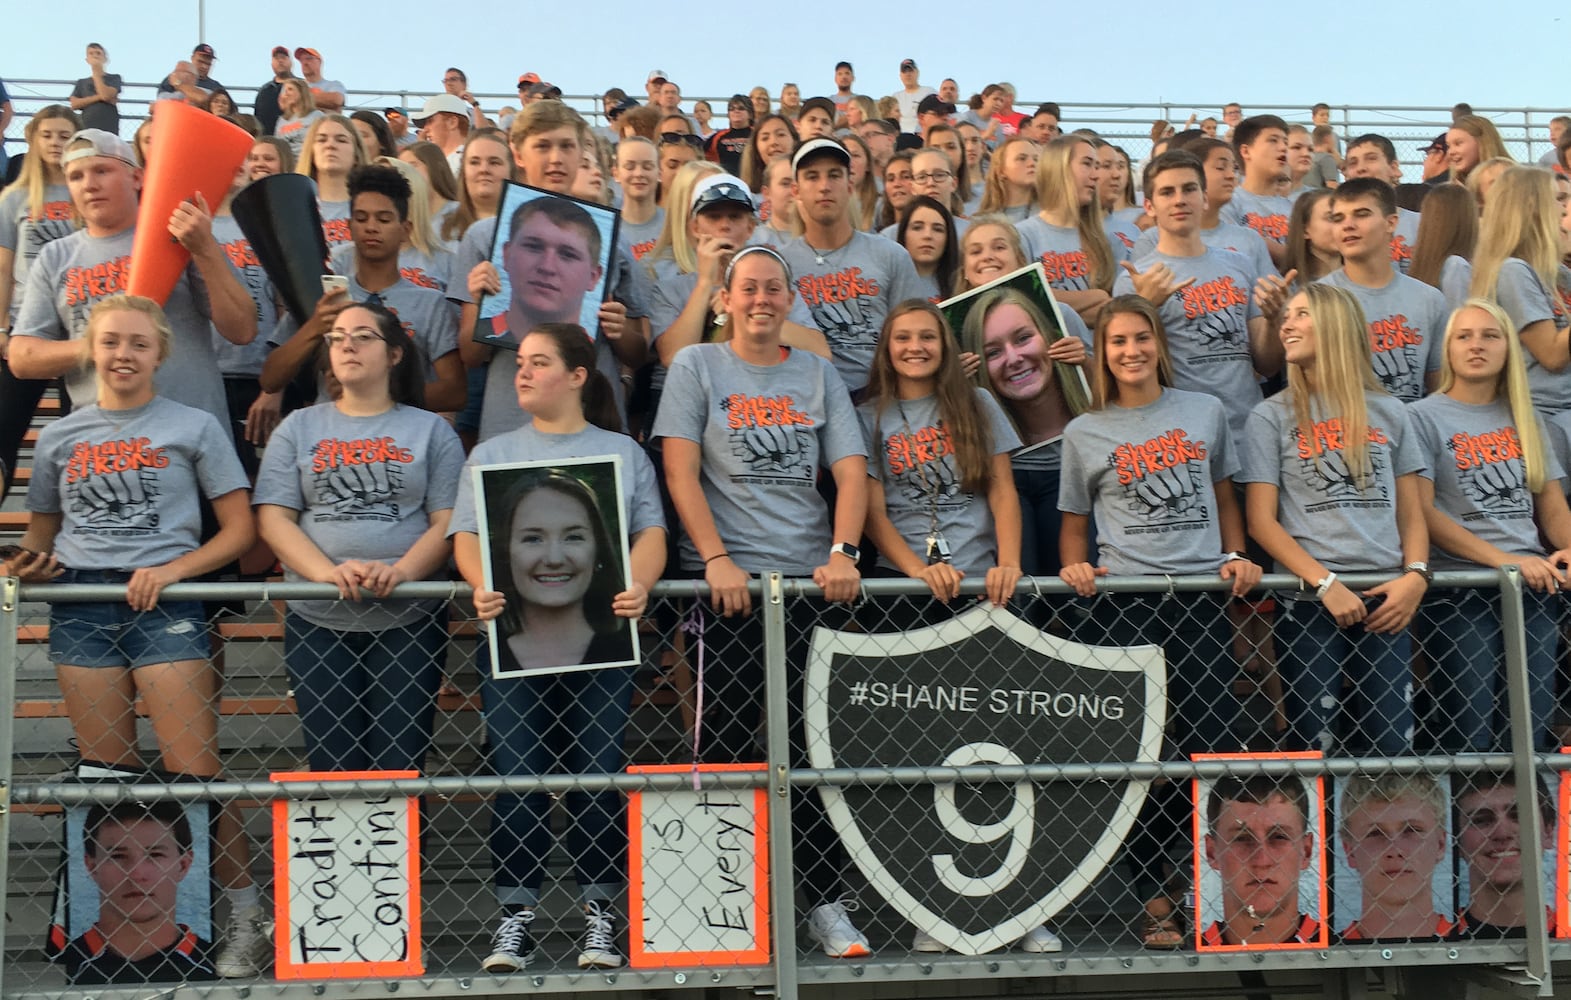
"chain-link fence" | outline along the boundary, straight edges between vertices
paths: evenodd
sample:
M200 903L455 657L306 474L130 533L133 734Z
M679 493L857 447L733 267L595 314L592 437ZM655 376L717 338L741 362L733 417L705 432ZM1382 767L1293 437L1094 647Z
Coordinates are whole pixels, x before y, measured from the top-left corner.
M160 618L126 613L123 583L15 586L0 593L0 663L14 709L6 730L9 806L4 813L5 995L67 995L174 982L326 995L410 977L435 994L710 987L767 988L786 998L813 984L1197 971L1516 965L1547 984L1550 958L1571 947L1565 800L1557 692L1560 598L1523 593L1515 573L1442 574L1410 630L1336 629L1298 581L1274 577L1246 601L1209 579L1110 579L1087 601L1055 581L1026 582L1006 610L965 597L945 607L915 581L869 580L856 607L825 605L805 581L759 580L748 619L717 618L694 583L662 583L638 627L637 656L590 638L580 661L626 665L499 677L462 587L406 585L394 607L344 603L317 585L186 584L166 590ZM497 663L530 663L555 638L499 632ZM97 666L142 649L136 671Z

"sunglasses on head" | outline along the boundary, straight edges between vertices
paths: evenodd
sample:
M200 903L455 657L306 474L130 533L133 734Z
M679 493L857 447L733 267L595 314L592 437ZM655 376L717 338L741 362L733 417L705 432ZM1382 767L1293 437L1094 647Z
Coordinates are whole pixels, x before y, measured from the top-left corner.
M689 145L698 150L702 150L704 146L703 140L698 136L687 133L665 132L660 134L660 145Z

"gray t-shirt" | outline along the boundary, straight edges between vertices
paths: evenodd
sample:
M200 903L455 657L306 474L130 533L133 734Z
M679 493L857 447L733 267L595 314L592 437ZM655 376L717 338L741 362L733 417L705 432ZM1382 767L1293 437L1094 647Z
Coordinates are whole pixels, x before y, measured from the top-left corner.
M119 134L120 118L117 104L98 101L84 107L77 112L82 129L100 129L115 135ZM97 95L97 87L92 76L76 80L70 97L90 97ZM123 91L122 77L118 74L104 73L103 78L105 85L118 91Z
M1417 401L1427 393L1426 375L1441 369L1444 332L1448 317L1443 294L1433 287L1399 273L1384 287L1372 288L1356 284L1340 269L1320 279L1323 283L1347 290L1358 300L1368 324L1375 372L1387 392L1405 402Z
M1040 259L1044 265L1048 283L1055 291L1085 291L1092 288L1088 261L1077 229L1049 224L1037 214L1015 224L1022 240L1027 260ZM1112 247L1113 265L1118 272L1123 273L1119 263L1129 258L1129 252L1120 241L1114 241Z
M1210 394L1223 401L1235 440L1242 433L1248 414L1262 399L1250 346L1248 322L1262 316L1252 296L1257 276L1246 258L1235 252L1208 247L1200 257L1179 257L1155 252L1133 263L1141 273L1160 263L1166 265L1179 281L1194 277L1194 283L1169 296L1158 309L1168 337L1175 388ZM1114 283L1114 294L1134 294L1134 282L1127 272L1122 271Z
M682 272L672 258L662 257L644 261L652 275L649 315L651 335L651 347L669 329L686 306L697 286L698 278L696 272ZM787 321L816 330L816 321L799 296L794 296ZM657 390L663 389L666 373L665 367L656 363L651 372L651 387Z
M14 334L57 341L81 339L85 332L88 317L95 302L126 290L134 228L112 236L92 237L83 229L46 245L40 252L29 275ZM213 348L213 330L205 283L193 264L188 266L162 307L173 331L173 348L154 379L160 396L212 413L228 436L230 423L225 392ZM90 369L77 369L65 378L74 406L87 406L97 401L96 377Z
M61 563L74 569L124 570L161 565L197 549L202 542L199 497L216 498L250 487L225 427L211 415L160 396L142 406L126 410L102 410L93 403L43 427L35 452L27 498L28 511L60 514L63 520L52 550Z
M1528 488L1520 439L1508 404L1502 398L1485 405L1467 404L1437 392L1408 408L1414 434L1423 451L1427 467L1421 474L1435 484L1435 507L1479 538L1513 555L1544 555L1534 514L1535 498ZM1563 467L1553 449L1546 446L1545 488L1561 489L1554 481L1564 479ZM1435 546L1433 561L1437 568L1476 568L1476 564ZM1540 436L1546 443L1550 440L1540 420Z
M350 227L351 205L349 201L336 201L332 202L319 200L319 210L323 225L324 237L330 252L342 245L351 245L353 239Z
M1131 207L1104 215L1103 222L1104 230L1111 245L1126 259L1133 254L1137 241L1143 234L1136 222L1143 214L1143 208Z
M481 441L527 424L530 418L518 407L513 386L517 365L515 351L495 348L487 365L487 374L478 436ZM476 265L489 259L496 232L497 218L477 221L466 233L455 255L447 297L455 303L469 303L468 275ZM614 277L608 283L612 291L611 298L625 305L630 319L648 316L649 284L645 270L635 265L622 247L618 246L613 261ZM597 368L611 383L620 415L626 422L626 402L620 377L620 366L609 341L597 331L588 331L596 340ZM504 314L491 324L490 334L506 333ZM464 337L472 336L473 331L462 331Z
M442 293L433 289L419 287L401 278L396 283L376 293L382 305L395 315L422 353L424 376L428 383L435 380L434 361L457 351L457 312ZM268 342L273 347L283 346L300 328L291 314L286 311L280 316ZM370 302L372 295L359 282L352 271L347 273L349 284L348 294L351 301L358 303ZM318 380L318 402L326 402L329 397L324 380Z
M296 158L301 154L305 137L311 126L325 116L325 112L314 109L305 115L297 118L288 118L280 115L274 126L273 135L288 142Z
M401 277L412 285L445 293L450 282L455 254L439 247L434 253L428 254L410 244L400 248L398 261ZM351 243L335 247L330 254L330 265L335 274L354 274L357 262L355 246Z
M1096 563L1116 576L1158 574L1211 574L1220 567L1223 553L1214 484L1238 473L1239 463L1223 406L1212 395L1166 388L1157 401L1141 407L1110 406L1078 416L1065 428L1058 506L1061 511L1094 517L1099 554Z
M880 415L874 402L866 402L857 408L867 446L869 475L882 483L886 513L901 536L917 555L926 558L926 540L935 526L950 548L953 565L973 577L998 564L997 538L988 498L965 491L955 459L950 433L939 416L936 396L912 400L894 400ZM1020 445L1019 437L994 398L986 389L975 388L975 397L986 421L993 454L1006 454ZM881 552L878 565L892 570L896 564Z
M1554 291L1545 287L1535 272L1523 261L1517 258L1508 258L1499 269L1495 298L1519 332L1535 322L1550 320L1558 332L1567 326L1568 318ZM1571 366L1554 373L1542 366L1530 350L1523 349L1523 355L1534 405L1542 414L1556 413L1571 407Z
M395 563L430 528L429 515L453 507L464 456L457 435L440 416L402 404L375 416L356 417L343 414L334 403L323 403L292 412L273 432L263 456L253 503L278 506L298 512L301 531L335 564L352 559ZM290 601L290 610L315 625L361 633L410 624L441 606L441 601L393 601L389 602ZM286 565L286 578L294 582L303 579Z
M27 275L43 246L75 231L73 220L74 209L67 186L62 184L46 185L43 204L38 218L32 218L26 187L19 185L10 186L0 197L0 247L13 252L13 284L9 318L0 316L0 320L14 321L19 312Z
M1219 212L1220 221L1245 226L1254 230L1265 239L1280 244L1285 243L1288 233L1294 198L1280 195L1256 195L1239 186L1234 192L1231 200Z
M247 238L231 214L213 217L213 234L241 285L245 288L256 308L258 335L249 345L235 345L213 330L212 341L219 369L226 376L259 376L270 348L268 335L277 324L279 312L275 290Z
M812 325L824 333L833 356L833 364L847 387L854 391L865 386L879 335L890 308L909 298L926 298L909 255L901 245L863 232L854 232L848 244L823 254L811 248L803 237L795 239L778 249L795 279L798 293L813 317Z
M1445 299L1447 314L1461 307L1470 296L1470 288L1472 277L1472 267L1470 261L1458 255L1449 255L1442 264L1439 281L1439 286Z
M1211 248L1233 251L1242 255L1248 260L1254 273L1260 276L1278 274L1277 269L1270 256L1268 248L1263 238L1251 228L1220 221L1215 228L1201 230L1199 234L1203 243ZM1138 261L1156 251L1159 231L1155 226L1139 235L1129 257L1133 261Z
M1416 244L1420 213L1398 207L1398 220L1390 242L1391 261L1401 274L1406 275L1410 270L1413 250Z
M666 528L655 471L644 449L626 435L589 425L581 431L570 434L543 433L531 424L505 433L481 443L471 452L458 482L457 501L448 531L449 538L461 531L479 535L478 517L471 470L478 466L559 459L588 458L610 455L620 456L622 461L622 489L629 538L650 527Z
M806 576L828 559L832 542L853 540L832 538L831 513L817 488L818 472L847 457L867 455L861 428L845 385L828 361L808 352L793 350L778 364L760 367L743 361L728 343L684 347L673 360L653 431L654 436L695 441L702 449L701 485L724 546L738 566L751 573L779 570L793 576ZM681 566L690 571L704 566L690 538L681 539Z
M1424 472L1426 463L1403 403L1384 393L1365 392L1368 414L1368 474L1363 484L1350 472L1343 454L1341 417L1326 417L1318 398L1311 407L1313 441L1303 440L1296 423L1289 392L1281 392L1259 404L1250 415L1242 445L1242 469L1236 479L1244 483L1267 483L1279 488L1278 518L1282 528L1312 556L1334 572L1389 571L1401 566L1403 557L1396 511L1396 478Z
M653 216L645 223L630 223L625 215L621 218L618 238L628 256L636 262L642 262L654 248L665 222L665 208L657 208Z

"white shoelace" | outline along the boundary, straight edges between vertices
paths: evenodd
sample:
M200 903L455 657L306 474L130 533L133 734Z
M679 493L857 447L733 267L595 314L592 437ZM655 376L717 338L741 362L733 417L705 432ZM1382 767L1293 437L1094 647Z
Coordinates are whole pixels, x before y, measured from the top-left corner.
M535 914L533 910L522 910L504 918L496 931L493 941L493 951L501 953L517 954L527 929L534 919Z
M598 901L587 901L586 918L585 951L615 952L614 927L611 915L602 909Z

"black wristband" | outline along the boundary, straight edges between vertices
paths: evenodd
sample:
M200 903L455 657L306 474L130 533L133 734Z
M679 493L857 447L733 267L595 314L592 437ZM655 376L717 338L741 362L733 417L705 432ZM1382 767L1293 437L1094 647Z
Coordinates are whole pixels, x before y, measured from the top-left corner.
M705 560L706 567L710 563L721 558L729 558L729 552L722 552L722 553L712 556Z

